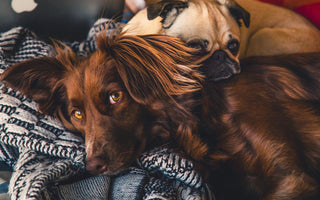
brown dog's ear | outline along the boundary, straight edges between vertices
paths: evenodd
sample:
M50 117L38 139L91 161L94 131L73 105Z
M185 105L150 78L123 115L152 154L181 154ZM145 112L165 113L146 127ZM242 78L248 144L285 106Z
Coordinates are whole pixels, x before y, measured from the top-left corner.
M173 23L178 15L182 12L184 8L188 7L188 1L186 0L162 0L162 1L152 4L150 4L147 8L147 15L149 20L155 19L156 17L160 16L163 18L162 23L163 28L169 28Z
M99 37L97 43L100 50L113 58L116 64L117 70L123 82L131 97L136 101L142 104L147 104L151 103L156 99L166 100L173 95L179 95L189 93L200 90L201 86L202 75L198 71L199 66L192 64L191 60L194 49L188 48L180 39L164 35L145 35L141 36L127 35L123 35L119 34L114 40L106 37Z
M65 70L65 68L56 58L48 57L40 57L42 58L31 59L14 65L9 68L1 75L0 80L2 81L14 89L18 90L23 94L29 97L39 104L40 110L45 114L52 115L56 107L60 103L59 99L62 94L58 94L60 89L59 82L62 78L63 73Z
M250 23L250 13L248 12L237 3L236 1L232 0L217 0L218 3L222 5L225 5L229 10L229 11L233 17L237 22L239 25L240 27L241 25L240 19L242 19L246 27L249 27Z

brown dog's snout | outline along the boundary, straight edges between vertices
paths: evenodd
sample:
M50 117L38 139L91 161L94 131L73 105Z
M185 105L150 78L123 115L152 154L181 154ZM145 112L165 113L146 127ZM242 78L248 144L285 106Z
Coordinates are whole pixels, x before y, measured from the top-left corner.
M107 169L107 165L105 161L99 157L95 157L91 158L87 158L86 166L86 170L90 172L92 174L99 174L105 172Z

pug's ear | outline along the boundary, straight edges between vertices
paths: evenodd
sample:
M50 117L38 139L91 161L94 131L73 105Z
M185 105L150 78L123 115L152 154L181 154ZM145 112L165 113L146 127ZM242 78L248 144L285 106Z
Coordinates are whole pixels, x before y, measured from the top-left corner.
M188 0L162 0L158 2L153 4L148 5L147 10L147 16L149 20L152 20L159 16L163 18L162 23L163 28L168 28L172 25L176 18L184 9L188 7Z
M241 24L240 20L242 19L246 27L249 27L250 23L250 13L248 12L235 1L233 0L216 0L220 5L224 5L228 8L230 13L240 26L241 26Z

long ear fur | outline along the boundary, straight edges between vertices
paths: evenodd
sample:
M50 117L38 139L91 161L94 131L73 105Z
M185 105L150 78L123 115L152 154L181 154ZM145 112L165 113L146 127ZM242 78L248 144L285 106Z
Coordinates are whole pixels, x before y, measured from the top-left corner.
M112 56L117 64L117 70L127 89L131 96L139 103L151 103L155 98L160 99L166 99L171 98L172 95L179 95L196 91L201 88L200 80L202 80L202 76L195 70L198 66L191 64L191 61L193 50L187 47L178 39L168 36L153 35L141 36L118 35L115 39L109 39L105 37L98 37L98 48Z
M57 53L57 57L43 57L32 59L30 59L12 66L5 71L1 76L0 79L8 85L13 88L20 91L23 94L29 97L39 104L39 109L45 114L53 115L58 105L62 104L63 88L61 81L64 75L67 70L66 66L71 64L72 58L70 58L75 56L69 53L72 51L69 49L67 50L68 54L63 48L56 47Z
M168 106L161 107L164 114L168 116L168 123L173 124L177 127L176 133L172 133L177 140L177 144L183 148L187 154L196 159L202 159L207 152L207 147L196 134L194 127L197 121L191 116L190 111L191 103L186 103L186 100L182 100L183 104L179 104L173 99L172 95L180 95L176 98L183 98L183 95L192 93L201 89L202 75L199 74L197 65L192 65L193 54L196 54L196 50L189 48L180 40L173 37L162 35L131 36L127 35L118 35L114 40L103 37L98 38L98 46L101 51L114 58L118 72L132 98L139 103L151 105L159 100L167 100L162 103ZM170 99L174 101L168 102Z

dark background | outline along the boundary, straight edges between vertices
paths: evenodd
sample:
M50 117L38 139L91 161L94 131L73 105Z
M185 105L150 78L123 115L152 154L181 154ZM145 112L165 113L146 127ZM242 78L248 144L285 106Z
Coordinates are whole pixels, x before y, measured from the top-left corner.
M31 12L24 12L19 14L14 12L11 7L11 0L0 0L0 33L7 31L12 28L18 26L22 26L29 29L34 32L43 40L48 40L50 37L59 40L72 42L73 41L81 41L85 39L90 28L99 17L114 18L120 22L124 6L124 0L34 0L39 5Z

